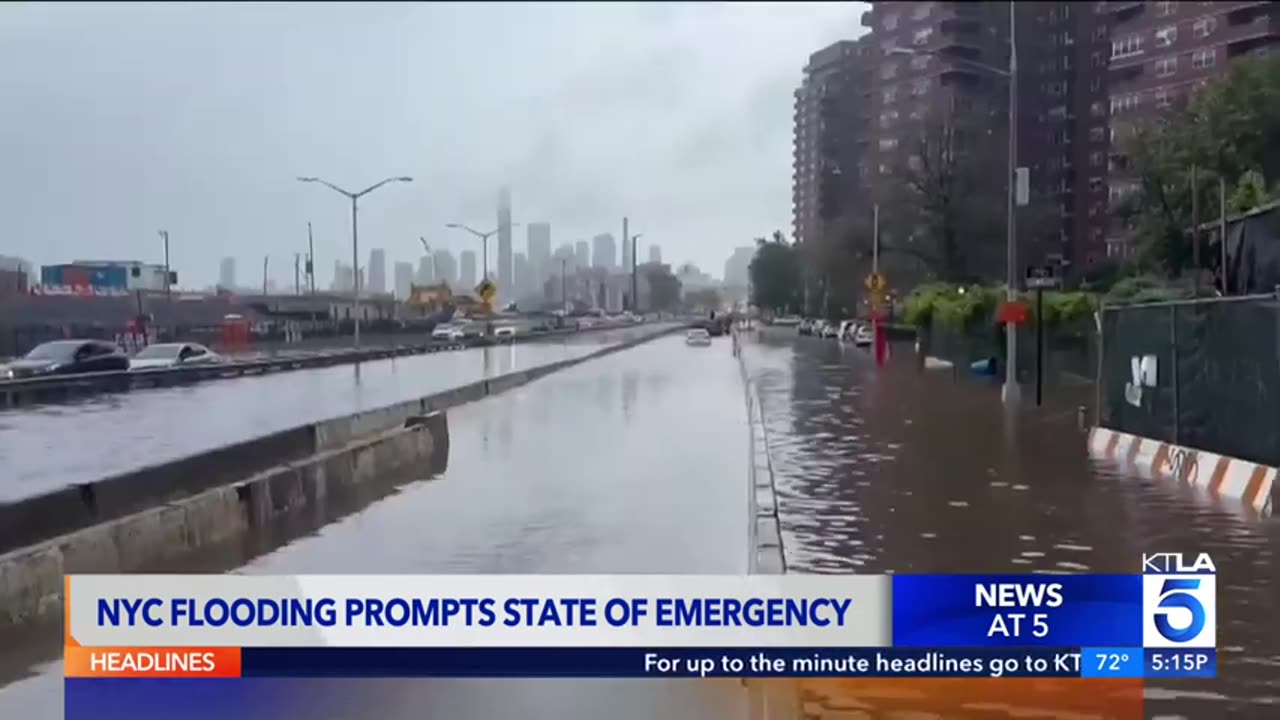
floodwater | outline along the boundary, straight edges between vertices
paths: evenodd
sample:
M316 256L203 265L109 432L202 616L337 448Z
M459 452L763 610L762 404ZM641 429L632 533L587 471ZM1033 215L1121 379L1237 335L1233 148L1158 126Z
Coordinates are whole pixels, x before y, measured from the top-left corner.
M83 482L179 458L300 425L375 408L457 387L493 376L581 356L641 333L655 332L656 326L641 326L619 330L585 333L564 339L402 357L259 376L245 376L190 385L84 397L63 403L0 410L0 502L17 500L70 484Z
M1091 389L1057 388L1043 409L1026 408L1014 422L1006 422L998 387L978 379L954 378L950 371L916 371L903 345L889 367L878 371L867 352L829 340L802 338L774 330L745 345L744 356L759 390L778 489L780 514L789 571L817 573L863 573L1138 572L1143 552L1208 552L1218 570L1219 679L1204 681L1153 681L1146 683L1147 716L1171 718L1280 718L1280 582L1280 521L1260 519L1230 503L1207 500L1168 483L1129 475L1087 459L1084 433L1077 429L1076 405L1089 402Z
M343 507L323 508L323 519L305 518L273 529L269 537L234 543L171 569L257 573L743 573L748 559L748 432L741 381L726 337L709 348L691 348L675 335L552 374L521 388L449 411L450 455L447 470L433 479L396 479ZM496 720L553 717L609 717L618 720L700 720L711 717L746 717L744 688L735 681L427 680L273 681L261 697L291 698L287 716L321 720L352 717ZM45 660L58 650L48 644L18 671L34 675L0 689L0 717L48 718L60 715L60 665ZM194 706L182 716L199 720L206 718Z

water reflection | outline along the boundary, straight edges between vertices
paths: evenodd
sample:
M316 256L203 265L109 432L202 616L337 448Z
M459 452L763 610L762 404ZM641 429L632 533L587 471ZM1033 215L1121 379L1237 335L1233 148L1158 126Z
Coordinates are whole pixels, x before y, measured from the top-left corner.
M1219 680L1148 683L1148 711L1192 717L1280 717L1280 586L1280 521L1262 521L1233 503L1214 503L1177 484L1117 472L1115 467L1090 463L1075 418L1075 406L1087 400L1088 388L1079 389L1082 399L1060 392L1057 406L1027 407L1014 419L1004 416L998 387L935 373L918 374L905 352L878 371L865 353L850 352L826 341L769 334L744 350L759 390L775 468L788 566L809 573L962 572L1135 572L1144 551L1210 552L1219 566Z

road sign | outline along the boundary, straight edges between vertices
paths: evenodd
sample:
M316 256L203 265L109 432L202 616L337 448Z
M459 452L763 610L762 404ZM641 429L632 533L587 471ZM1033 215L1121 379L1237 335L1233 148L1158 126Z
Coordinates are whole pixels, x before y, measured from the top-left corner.
M1026 287L1029 289L1042 289L1055 288L1059 286L1060 281L1057 276L1056 269L1051 265L1043 265L1041 266L1031 266L1027 268L1026 277Z
M476 286L475 291L484 303L490 303L495 296L497 291L496 285L487 278L485 278Z

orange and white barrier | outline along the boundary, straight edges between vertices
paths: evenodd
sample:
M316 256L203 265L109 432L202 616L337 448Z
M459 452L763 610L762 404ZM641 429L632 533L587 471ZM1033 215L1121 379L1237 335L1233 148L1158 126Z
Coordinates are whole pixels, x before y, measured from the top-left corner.
M1121 463L1158 477L1175 480L1206 491L1214 495L1239 500L1245 505L1265 514L1271 512L1272 492L1279 471L1273 467L1094 426L1090 431L1089 450L1092 456Z

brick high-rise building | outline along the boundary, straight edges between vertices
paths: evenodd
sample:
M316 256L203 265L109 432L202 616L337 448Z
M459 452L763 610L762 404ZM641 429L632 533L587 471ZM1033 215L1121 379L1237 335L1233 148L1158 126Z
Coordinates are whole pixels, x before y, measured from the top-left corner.
M1091 2L1089 7L1109 25L1109 97L1111 158L1108 182L1111 202L1119 201L1137 189L1137 180L1131 176L1125 149L1137 123L1183 107L1193 93L1226 73L1229 62L1236 58L1275 52L1280 46L1280 2ZM1126 255L1126 229L1116 224L1111 226L1106 246L1110 255Z

